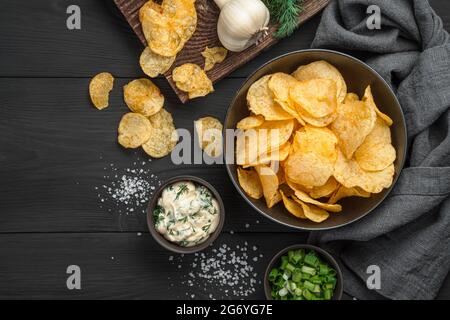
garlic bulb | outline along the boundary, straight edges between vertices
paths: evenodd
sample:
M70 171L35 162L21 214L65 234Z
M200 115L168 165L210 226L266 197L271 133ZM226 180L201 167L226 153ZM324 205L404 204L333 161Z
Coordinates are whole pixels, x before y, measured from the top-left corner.
M221 10L218 21L217 30L219 39L224 47L231 51L238 52L242 51L254 44L263 36L267 34L268 26L270 19L270 14L268 9L261 0L214 0Z

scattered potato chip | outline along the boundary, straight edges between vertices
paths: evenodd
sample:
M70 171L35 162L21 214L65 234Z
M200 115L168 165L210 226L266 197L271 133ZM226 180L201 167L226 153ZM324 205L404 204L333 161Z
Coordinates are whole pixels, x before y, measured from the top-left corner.
M180 35L184 43L188 41L196 30L197 20L197 15L195 7L195 0L163 0L162 5L163 10L165 15L171 18L176 29Z
M285 208L292 214L296 217L303 219L307 219L304 213L302 206L297 202L288 198L280 189L280 191Z
M375 111L363 102L357 101L352 101L345 104L340 104L338 107L338 115L336 120L331 124L331 128L339 139L339 145L345 156L349 159L351 159L354 153L363 142L369 133L373 130L376 119L376 115Z
M223 126L219 120L215 118L211 117L205 117L199 119L195 121L195 127L199 141L199 145L201 149L205 151L210 157L219 157L222 153L222 134Z
M254 169L246 170L238 167L237 171L239 183L243 190L252 198L256 199L260 199L263 195L263 191L262 187L261 182L257 173Z
M380 111L376 105L372 94L371 88L372 87L368 86L365 91L364 98L363 96L363 101L366 102L367 105L375 110L376 114L385 121L388 126L390 126L393 124L393 120L388 116Z
M316 187L313 188L309 193L309 194L312 198L317 199L330 196L331 195L339 188L339 184L334 177L330 177L326 184L322 186Z
M336 85L335 81L327 79L314 79L312 80L298 81L290 88L289 93L290 97L295 104L296 108L303 110L314 117L320 118L328 116L336 112L337 103L336 96Z
M279 202L281 201L281 195L279 191L278 192L279 183L277 174L270 167L262 166L256 166L255 169L259 176L263 190L263 192L266 202L268 208L271 208Z
M274 101L274 97L272 91L269 89L268 84L271 76L268 75L263 77L251 85L248 91L247 96L247 100L249 107L250 111L257 115L263 115L266 121L286 120L294 118Z
M159 55L155 53L147 46L142 53L140 57L140 65L144 73L150 77L154 78L161 74L163 74L168 71L175 60L176 56L166 57Z
M190 39L196 28L197 18L194 1L190 0L164 0L161 6L152 1L146 2L141 8L139 12L139 17L142 27L144 35L150 48L153 52L162 56L171 57L175 56L183 47L186 42Z
M342 206L338 204L333 204L323 203L316 200L312 198L306 193L299 190L295 191L295 196L300 200L305 203L311 204L316 206L317 207L326 210L330 212L341 212L342 210Z
M329 200L328 203L333 204L337 203L340 200L347 197L353 197L353 196L366 198L370 197L371 194L357 187L351 188L347 188L344 186L339 186L339 187Z
M315 79L328 79L336 81L336 94L338 102L342 102L346 96L347 92L347 86L345 81L342 75L337 68L325 61L317 61L310 64L304 66L300 66L293 74L296 79L300 81Z
M245 118L238 122L236 126L238 129L245 130L252 129L261 126L264 122L265 120L263 116L257 115L252 115Z
M206 74L197 64L187 63L177 67L173 70L172 77L176 85L179 89L188 93L189 99L204 96L214 91L213 86L211 81Z
M150 123L150 138L147 142L142 145L143 150L152 157L156 158L160 158L165 156L169 154L175 147L178 141L178 135L175 128L171 114L164 109L161 109L159 112L149 117L148 119Z
M122 118L119 125L118 132L118 141L123 147L128 148L136 148L140 146L149 140L151 135L151 126L150 122L147 118L140 114L136 113L126 113Z
M162 109L164 102L164 97L161 93L158 87L151 81L149 79L141 78L142 79L137 79L130 82L124 86L124 99L126 103L130 110L134 112L139 113L147 117L157 113Z
M363 170L354 159L349 160L344 156L342 152L338 151L338 157L335 164L334 172L334 176L338 182L348 188L359 187L368 192L373 193L379 193L385 188L389 188L392 184L395 171L393 164L390 165L386 168L380 171L370 172Z
M97 109L101 110L109 106L109 93L113 88L114 78L109 72L103 72L96 75L91 79L89 87L89 92L91 100L94 105Z
M215 65L215 64L223 62L227 56L228 50L222 47L211 47L213 48L206 47L204 51L200 54L205 58L204 70L207 71L212 70Z
M305 216L310 220L317 223L321 223L329 218L329 215L327 211L317 207L316 206L307 204L302 201L294 196L293 197L293 198L296 202L300 204L303 210Z
M144 35L151 50L156 53L163 56L170 57L175 56L183 47L184 43L181 37L177 31L170 18L164 15L162 7L152 1L147 1L141 8L139 12L139 16Z

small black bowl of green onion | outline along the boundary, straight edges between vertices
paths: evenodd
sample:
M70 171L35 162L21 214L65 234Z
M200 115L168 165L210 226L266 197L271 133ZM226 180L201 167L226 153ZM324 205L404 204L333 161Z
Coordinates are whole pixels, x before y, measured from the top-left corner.
M272 258L266 271L264 281L265 293L267 300L341 300L343 291L343 280L342 273L336 260L326 251L318 247L305 244L300 245L295 245L285 248Z

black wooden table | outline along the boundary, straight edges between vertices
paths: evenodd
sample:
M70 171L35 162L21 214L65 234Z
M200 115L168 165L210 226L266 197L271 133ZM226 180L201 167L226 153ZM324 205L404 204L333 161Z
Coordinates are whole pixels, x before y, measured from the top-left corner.
M210 181L223 196L227 213L226 226L214 248L227 244L233 252L248 248L248 264L254 267L257 281L249 298L263 298L263 288L259 281L271 256L287 245L304 242L307 235L275 224L254 212L235 191L222 165L173 165L169 157L151 161L142 151L126 151L116 143L117 127L120 118L127 110L122 98L122 86L132 79L143 76L138 61L142 46L112 2L107 0L56 0L28 1L2 0L0 15L0 298L232 298L234 293L215 286L206 287L197 279L189 283L193 262L202 260L201 256L178 256L165 251L148 234L143 210L115 202L106 187L118 182L123 175L133 175L132 169L143 170L141 175L156 184L174 175L185 174L197 175ZM309 47L319 21L317 16L297 32L217 84L215 93L184 105L180 103L164 79L154 80L166 97L166 108L174 115L176 127L193 130L193 120L209 114L223 120L230 100L247 75L269 59L290 51ZM88 95L88 86L91 76L101 71L110 71L116 78L109 108L101 112L92 108ZM71 3L81 7L81 30L68 30L66 26L66 9ZM81 268L81 290L68 290L66 268L75 264ZM432 5L450 30L450 1L432 0ZM446 280L438 298L450 298L450 279ZM214 255L211 248L206 257Z

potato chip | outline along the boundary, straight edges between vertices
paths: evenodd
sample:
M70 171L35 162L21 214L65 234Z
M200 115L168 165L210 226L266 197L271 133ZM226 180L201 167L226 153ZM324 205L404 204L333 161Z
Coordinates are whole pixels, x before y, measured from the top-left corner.
M344 103L346 103L354 101L359 101L359 96L357 94L353 93L348 93L345 98L344 101Z
M366 138L361 146L356 151L354 155L355 159L363 170L370 171L379 171L384 169L394 162L396 158L396 150L391 144L391 135L390 130L386 122L379 117L377 117L374 128Z
M368 106L374 109L378 116L384 120L388 126L391 126L393 124L393 120L388 116L380 111L376 105L372 94L371 88L372 87L368 86L365 91L364 96L362 100L368 104Z
M310 220L317 223L321 223L329 218L329 214L327 211L317 207L313 205L310 205L305 203L296 197L294 195L293 198L296 202L300 204L303 210L305 217Z
M269 121L276 120L286 120L294 118L274 101L274 97L272 91L269 89L268 84L271 76L268 75L263 77L251 85L248 91L247 96L247 100L249 108L254 114L264 116L265 120Z
M211 81L206 74L197 64L187 63L177 67L173 70L172 77L176 85L179 89L188 93L189 99L204 96L214 91L213 86Z
M254 169L247 170L241 169L243 168L238 167L237 171L239 183L242 188L246 193L248 195L252 198L256 199L260 199L263 195L263 191L262 187L261 182L257 173Z
M164 109L161 109L159 112L153 115L148 118L150 123L150 138L147 142L142 145L143 150L152 157L156 158L160 158L165 156L169 154L175 147L178 141L178 135L174 126L173 121L172 115Z
M305 192L311 192L313 188L314 187L308 187L294 182L287 177L285 178L286 182L286 183L293 194L298 190Z
M252 115L243 119L236 124L237 129L246 130L254 128L261 126L264 122L265 120L263 116L257 115Z
M122 118L119 125L118 130L118 141L123 147L128 148L136 148L140 146L149 140L151 135L151 126L150 122L147 118L140 114L136 113L126 113Z
M267 154L258 155L258 157L251 162L247 163L248 164L243 165L244 168L253 166L262 165L267 165L274 161L282 162L282 161L286 160L289 155L291 144L290 142L286 142L286 143L279 147L279 149L273 150Z
M172 20L163 13L162 7L152 1L149 1L142 6L139 12L139 16L145 38L146 38L148 45L153 52L160 55L168 57L173 57L182 49L184 42Z
M322 186L318 187L314 187L309 193L309 194L312 198L317 199L330 196L331 195L339 188L339 184L334 177L330 177L326 184Z
M298 107L297 111L299 115L303 120L303 122L305 122L313 126L318 127L325 127L331 124L337 117L337 112L335 112L330 115L321 118L317 118L312 116L305 111Z
M255 169L259 176L263 190L263 194L265 198L266 202L268 208L271 208L279 202L281 201L281 195L279 191L278 192L279 183L277 174L270 167L262 166L256 166Z
M264 155L269 153L273 150L279 149L279 147L287 142L292 134L294 127L294 120L283 120L279 121L266 121L259 127L247 130L238 134L236 142L236 160L238 165L245 165L257 161L259 155Z
M189 40L195 31L197 23L197 15L195 7L195 0L164 0L162 3L162 7L165 15L170 18L175 29L180 35L183 41L183 44Z
M207 71L212 70L215 65L215 64L223 62L227 56L228 50L222 47L211 47L213 48L206 47L204 51L200 54L205 58L204 70Z
M394 147L390 144L379 143L379 144L363 144L355 153L355 159L361 168L366 171L380 171L388 167L395 161L396 157L396 151Z
M288 102L290 97L289 92L291 87L295 85L298 81L293 77L291 75L280 72L272 74L268 82L268 87L272 92L275 98L281 101Z
M316 186L321 186L326 183L333 173L334 167L334 163L327 159L315 153L292 153L287 159L285 165L286 177L293 182L310 188Z
M337 138L331 130L327 128L318 128L310 126L305 126L297 131L294 137L293 146L293 151L296 153L314 153L328 159L333 163L336 159L337 155L337 151L336 146L338 142Z
M333 204L337 203L340 200L347 197L353 197L353 196L366 198L370 197L371 194L357 187L351 188L347 188L344 186L339 186L339 187L332 196L329 200L328 203Z
M113 88L114 78L110 73L106 72L102 72L94 76L90 82L89 87L89 92L91 100L94 105L97 109L101 110L109 106L109 93Z
M330 212L335 212L335 213L343 211L342 210L342 206L338 204L333 204L323 203L316 200L312 198L306 193L302 191L298 190L296 191L295 192L295 196L300 200L305 203L312 204L319 208L326 210Z
M347 94L347 86L345 81L341 73L332 65L325 61L317 61L310 64L304 66L300 66L293 74L296 79L300 81L315 79L330 79L336 81L336 94L338 102L342 102Z
M154 78L161 74L163 74L169 70L175 60L176 56L168 57L162 56L153 52L149 47L146 47L142 53L140 57L140 65L144 73L150 77Z
M306 123L303 118L297 111L290 101L282 101L275 98L274 101L285 111L298 121L300 125L304 126Z
M153 82L148 79L143 78L141 79L137 79L130 82L124 86L124 99L126 103L130 110L134 112L139 113L147 117L157 113L162 109L164 102L164 97L161 93L159 89Z
M195 121L195 127L199 141L199 145L201 149L205 151L210 157L219 157L222 153L222 134L223 126L219 120L215 118L211 117L205 117L199 119Z
M338 157L335 164L334 172L334 176L338 182L348 188L359 187L368 192L373 193L380 193L385 188L389 188L392 184L395 171L393 164L390 165L386 168L380 171L370 172L363 170L354 159L349 160L344 156L342 152L338 151Z
M337 119L331 124L331 128L339 139L339 145L346 158L351 159L354 153L363 142L369 133L373 130L376 119L376 114L374 110L361 101L352 101L345 104L341 104L338 106Z
M298 81L289 89L289 94L297 109L303 110L314 117L319 118L325 117L335 113L337 105L336 94L336 85L335 81L327 79L314 79L312 80Z
M285 208L293 215L298 218L305 219L307 219L304 213L303 209L301 205L295 201L288 198L280 189L280 192Z

